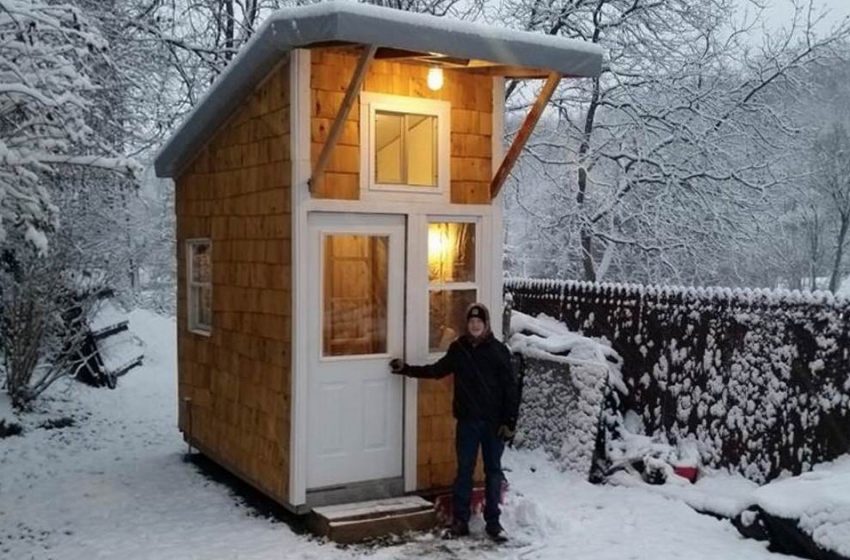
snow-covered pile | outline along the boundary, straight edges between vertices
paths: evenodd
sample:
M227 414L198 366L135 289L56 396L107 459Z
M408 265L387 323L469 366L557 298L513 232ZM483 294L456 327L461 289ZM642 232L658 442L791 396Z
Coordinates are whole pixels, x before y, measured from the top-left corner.
M97 335L103 331L113 328L128 321L126 312L121 310L110 300L106 299L99 302L90 312L88 324L93 335Z
M757 484L738 474L733 474L726 471L704 471L694 485L680 477L671 477L665 485L651 485L625 471L618 471L610 476L608 483L620 486L637 488L681 501L697 511L732 519L753 504L753 492L758 488Z
M544 315L534 317L514 311L511 317L511 335L508 341L512 351L525 356L522 400L519 425L521 436L517 443L528 448L542 447L556 459L563 468L586 475L590 472L602 405L609 385L625 391L619 369L621 360L605 340L588 338L568 330L564 324Z
M766 512L780 518L798 520L798 525L819 547L837 553L846 558L850 558L850 455L846 455L833 462L817 465L812 470L799 476L775 481L755 491L753 502Z
M623 358L622 375L629 392L620 409L638 411L649 435L662 435L670 443L695 438L702 464L715 468L733 468L760 484L784 471L799 473L848 451L850 436L850 300L819 292L809 293L782 291L647 287L631 285L526 280L507 280L506 291L513 296L515 308L526 313L546 313L564 321L571 330L607 338Z
M814 466L812 471L796 476L779 479L761 487L741 475L722 471L704 470L696 484L682 483L651 485L623 471L613 474L608 481L614 485L640 489L683 502L699 511L732 519L738 517L744 527L758 525L775 548L788 553L818 558L850 558L850 455L845 455L834 461Z

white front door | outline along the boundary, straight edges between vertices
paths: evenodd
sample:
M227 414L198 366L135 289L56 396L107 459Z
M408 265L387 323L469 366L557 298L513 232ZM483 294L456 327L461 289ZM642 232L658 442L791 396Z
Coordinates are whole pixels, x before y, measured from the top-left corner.
M308 218L310 263L309 284L309 354L308 367L307 488L312 489L402 476L403 438L403 377L389 373L388 360L404 355L405 216L331 213L311 213Z

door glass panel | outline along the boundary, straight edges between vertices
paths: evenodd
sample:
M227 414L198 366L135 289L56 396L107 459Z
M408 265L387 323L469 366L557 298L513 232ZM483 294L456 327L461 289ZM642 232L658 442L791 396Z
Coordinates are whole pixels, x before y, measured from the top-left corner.
M428 257L429 283L475 282L475 223L450 222L448 223L430 223L428 227Z
M323 303L322 356L342 356L387 353L387 314L389 237L345 234L328 234L324 236L323 251Z
M466 332L466 320L465 315L467 307L476 301L476 289L467 289L465 290L431 290L429 297L429 352L445 351L453 340Z

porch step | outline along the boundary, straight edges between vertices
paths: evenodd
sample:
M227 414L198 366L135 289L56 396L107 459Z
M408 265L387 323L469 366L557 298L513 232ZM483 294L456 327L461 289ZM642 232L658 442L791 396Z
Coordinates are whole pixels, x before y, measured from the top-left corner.
M310 515L309 524L312 531L319 536L326 536L332 541L344 544L357 542L390 534L398 534L407 531L428 531L435 525L436 517L433 504L418 496L406 496L402 497L314 508Z

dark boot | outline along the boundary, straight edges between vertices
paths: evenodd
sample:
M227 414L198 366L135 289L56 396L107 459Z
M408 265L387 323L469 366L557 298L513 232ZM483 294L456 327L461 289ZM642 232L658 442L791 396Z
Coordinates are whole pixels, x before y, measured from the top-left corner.
M503 528L497 520L493 522L489 522L486 524L485 531L488 536L494 541L499 543L504 542L508 540Z
M445 538L455 538L468 536L470 533L468 523L460 520L455 520L447 529L445 533Z

